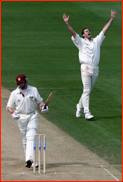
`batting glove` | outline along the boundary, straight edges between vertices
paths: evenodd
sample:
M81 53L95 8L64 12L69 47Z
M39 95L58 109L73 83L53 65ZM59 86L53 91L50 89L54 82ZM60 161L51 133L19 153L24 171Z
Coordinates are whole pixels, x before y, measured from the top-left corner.
M46 106L44 105L42 106L41 107L41 112L44 113L48 112L48 107L47 105L45 109L44 107Z
M17 115L16 110L14 113L14 110L11 114L12 118L15 119L19 119L20 117L21 116Z

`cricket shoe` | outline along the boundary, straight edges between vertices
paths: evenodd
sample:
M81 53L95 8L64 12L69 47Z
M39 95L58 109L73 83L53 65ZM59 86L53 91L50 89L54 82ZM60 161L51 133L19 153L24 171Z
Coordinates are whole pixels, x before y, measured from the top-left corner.
M77 111L76 112L76 117L79 118L81 116L82 110L79 106L79 104L77 104L76 107Z
M35 167L38 168L39 166L37 162L36 161ZM33 168L34 167L34 163L32 163L31 167Z
M85 119L88 120L93 119L94 118L93 114L92 116L90 111L89 111L85 113Z
M32 166L33 161L34 160L30 159L26 161L26 167L29 168Z

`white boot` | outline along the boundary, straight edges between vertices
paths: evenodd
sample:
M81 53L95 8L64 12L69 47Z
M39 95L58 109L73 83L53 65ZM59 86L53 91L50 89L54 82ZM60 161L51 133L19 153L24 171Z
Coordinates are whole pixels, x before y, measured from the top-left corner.
M37 162L35 164L36 169L37 168L39 167L39 166ZM34 163L32 163L31 167L34 167Z
M85 118L86 120L90 120L90 119L94 118L94 116L90 114L92 113L89 111L85 113Z
M77 104L76 107L77 111L76 112L76 116L78 119L81 115L82 110L79 106L79 104Z

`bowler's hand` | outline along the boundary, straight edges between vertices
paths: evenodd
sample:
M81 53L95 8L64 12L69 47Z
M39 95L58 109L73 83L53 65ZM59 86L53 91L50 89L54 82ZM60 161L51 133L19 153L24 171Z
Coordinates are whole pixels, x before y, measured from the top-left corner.
M68 18L64 12L63 16L63 20L66 22L68 22L69 18L69 14L68 16Z
M118 13L114 11L116 10L112 11L114 10L111 10L111 18L113 18L114 19L116 14Z

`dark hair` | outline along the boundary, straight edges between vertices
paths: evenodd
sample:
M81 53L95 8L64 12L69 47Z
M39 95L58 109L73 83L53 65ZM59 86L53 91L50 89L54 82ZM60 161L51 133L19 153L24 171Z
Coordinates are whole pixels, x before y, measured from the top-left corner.
M85 27L82 31L81 35L83 36L84 33L84 30L88 28L86 28ZM85 37L83 37L83 38L84 38Z

